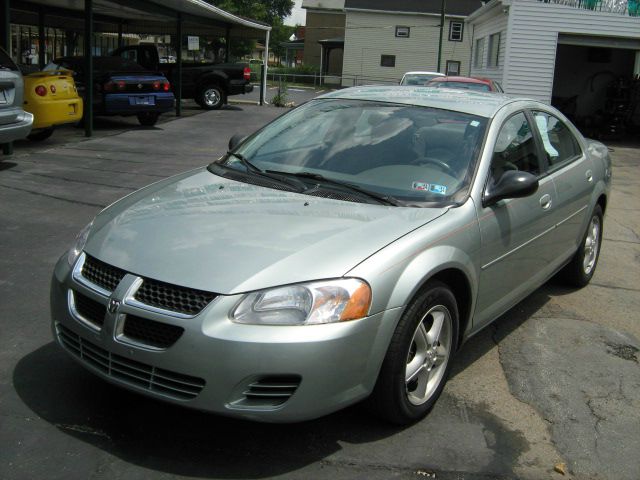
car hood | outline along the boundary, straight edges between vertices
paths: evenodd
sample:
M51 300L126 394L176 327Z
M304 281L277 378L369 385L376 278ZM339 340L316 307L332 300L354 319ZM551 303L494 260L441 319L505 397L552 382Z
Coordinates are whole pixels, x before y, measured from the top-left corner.
M183 286L225 294L231 294L304 281L340 277L366 258L400 237L444 214L447 208L408 208L356 203L321 198L251 185L226 179L203 169L166 180L126 197L101 213L97 218L85 249L87 253L105 262L135 274Z

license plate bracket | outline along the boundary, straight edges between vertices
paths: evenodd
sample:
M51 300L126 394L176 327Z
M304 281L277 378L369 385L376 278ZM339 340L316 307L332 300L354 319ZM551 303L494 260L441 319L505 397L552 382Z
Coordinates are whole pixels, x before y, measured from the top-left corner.
M133 105L138 105L151 106L155 105L155 98L152 96L137 96L135 97L130 97L130 104Z

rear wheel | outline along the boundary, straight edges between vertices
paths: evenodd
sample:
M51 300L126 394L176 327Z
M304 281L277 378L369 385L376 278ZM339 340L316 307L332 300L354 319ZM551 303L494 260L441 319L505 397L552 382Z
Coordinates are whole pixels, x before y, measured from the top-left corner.
M224 104L224 92L218 85L214 84L210 84L203 87L198 93L196 100L199 105L203 108L209 110L213 110L220 109Z
M46 129L41 129L31 133L27 136L28 139L32 141L42 141L50 137L53 133L54 128L44 128Z
M145 113L141 113L137 114L137 117L140 124L144 126L154 126L157 122L159 117L159 113L151 112L143 112Z
M596 205L591 215L587 229L583 237L579 248L570 263L562 270L561 275L566 283L578 287L584 287L589 283L595 272L599 256L601 244L603 236L603 215L601 205Z
M379 416L393 423L406 424L419 420L429 412L442 392L450 370L452 356L457 346L459 322L457 305L454 295L446 285L437 281L431 281L425 288L409 305L396 328L386 355L374 390L368 401L369 408Z

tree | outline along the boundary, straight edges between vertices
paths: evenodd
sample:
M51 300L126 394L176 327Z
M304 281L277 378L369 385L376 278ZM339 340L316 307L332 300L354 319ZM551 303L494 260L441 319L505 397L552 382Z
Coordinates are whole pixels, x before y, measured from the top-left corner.
M283 19L290 15L294 4L293 0L207 0L212 4L224 10L233 14L259 21L264 22L273 27L271 45L277 45L280 50L279 41L286 41L293 31L285 39L280 39L286 33L282 28L289 28L283 25ZM255 40L239 39L231 42L230 54L234 57L240 58L252 52L255 47Z
M228 12L267 23L273 26L276 19L281 20L290 15L294 4L293 0L208 0L214 5Z

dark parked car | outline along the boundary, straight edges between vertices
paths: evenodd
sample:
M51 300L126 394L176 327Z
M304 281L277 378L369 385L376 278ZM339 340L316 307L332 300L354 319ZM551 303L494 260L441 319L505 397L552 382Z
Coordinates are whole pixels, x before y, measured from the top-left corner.
M23 101L23 78L18 68L5 51L0 48L0 145L8 144L13 141L19 139L24 138L30 133L33 122L33 115L24 111L22 107Z
M436 87L441 87L479 91L504 93L504 92L499 83L487 78L456 76L446 76L433 79L426 85Z
M160 73L149 71L145 68L133 62L114 57L94 57L93 61L94 71L94 86L93 111L95 115L112 115L127 116L136 115L142 125L151 126L156 123L160 114L172 110L175 104L175 98L171 90L170 84L166 77ZM79 93L84 96L85 83L84 57L65 57L55 60L46 66L44 70L70 70L74 72L74 77Z
M203 109L220 109L227 101L227 96L249 93L254 89L250 82L250 69L247 64L237 63L189 63L182 61L181 92L183 98L193 98ZM134 62L150 70L162 72L175 86L177 80L177 63L162 63L156 47L152 45L125 46L112 52L112 56L117 56Z

